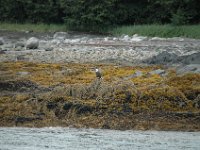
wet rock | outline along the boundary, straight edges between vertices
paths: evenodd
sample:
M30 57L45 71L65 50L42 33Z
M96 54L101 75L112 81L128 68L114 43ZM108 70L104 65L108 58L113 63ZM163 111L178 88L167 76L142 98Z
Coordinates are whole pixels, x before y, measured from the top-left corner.
M20 117L16 117L15 120L15 124L17 127L18 123L30 122L36 120L42 120L42 118L40 117L33 118L31 117L24 117L18 116Z
M3 45L5 43L3 38L1 36L0 38L0 45Z
M64 110L67 111L68 111L72 108L73 104L74 103L68 102L70 103L65 103L63 107Z
M4 50L0 50L0 54L5 54L5 51Z
M200 64L189 64L191 65L182 66L177 68L177 74L181 74L192 73L200 73Z
M26 91L33 90L37 88L37 85L30 81L9 81L7 82L0 82L0 90L5 91Z
M17 117L15 120L15 124L17 125L19 123L23 123L29 121L33 121L33 118L25 117Z
M182 56L178 58L178 61L180 61L184 64L200 64L200 52L198 53L194 53L190 55Z
M93 107L85 105L75 105L76 109L76 113L79 114L92 113L94 109Z
M178 56L177 55L173 53L169 53L166 51L159 53L158 55L154 56L151 58L144 61L145 62L151 64L161 64L172 63L177 60Z
M38 38L32 37L28 39L26 43L26 48L29 49L37 49L39 45L39 40L37 39Z
M46 106L49 110L50 110L54 109L58 106L56 102L48 102Z

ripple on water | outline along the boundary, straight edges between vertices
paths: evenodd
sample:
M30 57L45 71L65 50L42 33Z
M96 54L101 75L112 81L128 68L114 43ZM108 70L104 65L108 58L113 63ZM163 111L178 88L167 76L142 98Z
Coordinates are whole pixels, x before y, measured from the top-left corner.
M24 149L33 150L38 149L42 150L49 149L47 150L74 149L89 149L93 150L100 149L118 150L125 149L156 149L163 150L161 149L173 150L175 149L180 150L184 149L199 150L200 148L200 132L174 132L152 131L120 131L112 130L90 129L84 129L64 128L59 127L55 128L0 128L0 150L19 150Z

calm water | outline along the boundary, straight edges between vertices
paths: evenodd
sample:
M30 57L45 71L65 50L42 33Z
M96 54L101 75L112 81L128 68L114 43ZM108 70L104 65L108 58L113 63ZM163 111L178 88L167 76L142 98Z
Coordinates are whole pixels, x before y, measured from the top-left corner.
M156 150L160 150L164 149L169 150L184 150L182 149L191 150L200 150L200 132L171 132L149 131L119 131L111 130L89 129L84 129L62 128L4 128L0 128L0 149L3 150L66 150L76 149L79 150L96 150L100 149L115 150L119 150L142 149L147 150L151 149Z

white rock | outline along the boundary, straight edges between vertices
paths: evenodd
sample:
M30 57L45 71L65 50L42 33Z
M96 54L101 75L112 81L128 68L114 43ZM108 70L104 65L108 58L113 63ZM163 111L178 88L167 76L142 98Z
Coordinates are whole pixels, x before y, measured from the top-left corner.
M106 42L110 39L107 37L105 37L104 40Z
M4 40L1 36L0 38L0 45L3 45L4 44Z
M28 39L26 43L26 48L29 49L37 49L39 45L39 40L37 39L38 38L32 37Z
M53 44L57 45L61 43L60 40L56 39L52 39L54 40L51 40L51 44L52 44L55 45Z
M118 39L115 37L114 36L113 41L116 41Z
M131 37L138 37L138 34L135 34Z
M149 40L166 40L166 38L154 37Z
M125 41L129 41L130 39L131 38L127 35L125 35L122 40Z
M56 32L53 37L55 39L61 40L65 40L67 38L68 34L67 32Z
M143 39L139 37L133 37L133 39L132 37L130 41L133 42L138 42L143 41Z
M82 40L78 39L72 39L71 41L72 45L74 43L78 43Z

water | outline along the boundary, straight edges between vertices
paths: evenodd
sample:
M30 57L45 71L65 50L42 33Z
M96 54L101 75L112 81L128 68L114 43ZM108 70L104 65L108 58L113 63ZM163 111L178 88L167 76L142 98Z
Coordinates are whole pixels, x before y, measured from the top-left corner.
M200 132L171 132L149 131L118 131L112 130L90 129L84 129L62 128L0 128L0 150L63 150L65 149L70 150L74 149L81 150L99 150L103 149L108 150L128 150L132 149L157 150L180 150L184 149L189 150L200 150Z

